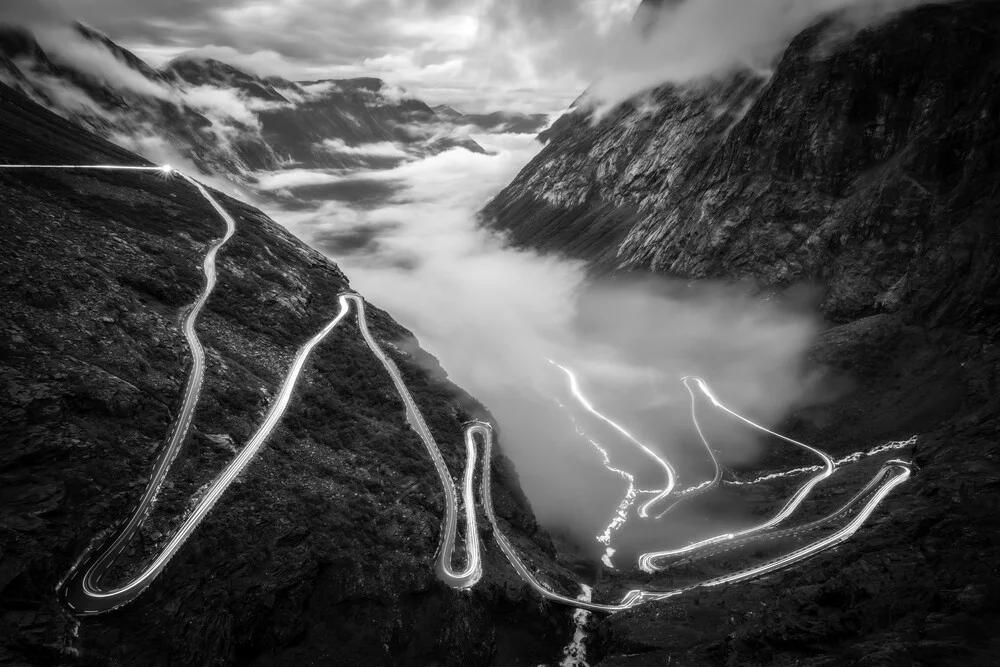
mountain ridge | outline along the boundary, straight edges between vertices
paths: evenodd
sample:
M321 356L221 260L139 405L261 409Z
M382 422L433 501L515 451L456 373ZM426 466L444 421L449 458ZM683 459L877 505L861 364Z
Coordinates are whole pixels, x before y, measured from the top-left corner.
M262 77L215 59L188 56L175 59L157 70L105 36L81 24L60 28L43 46L29 28L0 24L0 78L58 113L129 148L166 162L173 153L191 161L202 171L232 178L245 187L253 187L253 171L284 169L291 164L313 168L368 168L392 166L386 159L337 150L337 145L355 146L386 141L396 142L416 158L460 147L480 154L484 150L469 138L445 126L429 106L373 78L295 82L272 76ZM50 57L49 51L82 49L103 62L104 71L94 71L74 57ZM46 36L51 28L39 28L38 35Z
M0 658L9 662L80 664L150 661L268 663L296 660L337 660L360 664L385 662L391 654L416 662L483 663L512 643L542 659L562 641L569 618L542 610L492 545L484 549L485 576L471 596L456 596L434 578L432 562L443 509L434 469L406 422L401 402L356 331L339 330L315 351L287 414L264 450L143 596L118 613L76 622L60 606L52 590L92 541L132 510L179 400L188 352L175 321L198 292L201 252L221 231L213 211L180 179L168 179L158 172L84 172L0 172L0 204L5 212L0 369L5 384L0 472L3 481L2 632ZM214 194L237 221L237 233L218 256L219 283L198 326L207 357L206 379L191 435L126 561L138 564L169 534L190 499L247 438L286 370L294 346L315 334L336 311L336 295L350 285L336 265L253 208L221 193ZM11 138L0 149L3 163L148 165L137 156L85 132L0 84L0 131ZM405 378L454 474L464 466L461 422L486 410L449 381L441 369L389 315L371 305L368 321ZM550 562L555 586L571 585L571 576L553 561L552 541L537 527L508 459L496 453L493 493L507 533L538 562ZM529 640L511 628L533 626L538 637Z

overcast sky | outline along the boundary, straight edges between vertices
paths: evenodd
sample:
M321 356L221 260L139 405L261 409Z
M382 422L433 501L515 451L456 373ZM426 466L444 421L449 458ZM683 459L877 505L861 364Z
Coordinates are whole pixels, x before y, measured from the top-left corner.
M204 50L225 60L295 79L331 78L368 75L379 76L410 89L416 95L432 103L449 103L468 111L503 108L545 112L561 110L586 88L597 57L595 46L629 22L640 0L44 0L49 12L80 20L102 31L156 66L185 51ZM21 4L23 13L41 14L39 0L2 0L8 8Z
M826 13L836 12L858 27L881 21L895 12L929 0L647 0L650 6L662 7L643 40L631 25L641 0L0 0L0 17L38 21L43 15L80 20L102 31L156 66L182 53L196 51L263 74L277 74L294 80L375 76L401 86L428 103L448 103L464 111L515 110L552 113L561 111L590 85L594 99L612 105L660 83L689 81L740 67L768 70L794 35Z

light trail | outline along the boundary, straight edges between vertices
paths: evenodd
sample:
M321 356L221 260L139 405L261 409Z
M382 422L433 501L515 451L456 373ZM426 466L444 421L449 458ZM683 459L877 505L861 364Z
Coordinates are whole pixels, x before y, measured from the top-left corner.
M700 378L690 376L684 378L685 384L692 381L718 409L759 430L804 449L820 457L823 462L819 473L802 485L777 514L767 521L739 531L719 535L689 544L683 547L646 553L639 557L639 568L647 572L654 572L665 568L656 565L657 560L677 556L694 551L708 545L730 540L766 530L780 523L794 513L816 485L833 475L836 463L829 455L818 449L777 433L738 414L727 407L715 396L705 381Z
M433 436L394 362L389 358L375 340L368 327L364 298L355 293L347 293L340 298L353 301L357 307L359 328L365 342L389 374L405 406L408 422L423 442L434 464L445 495L445 517L439 554L436 563L436 569L439 579L456 589L467 589L475 585L481 577L482 573L473 488L475 463L475 446L470 434L466 432L467 461L463 492L466 528L466 568L456 571L452 564L457 530L457 494L452 476ZM488 458L485 467L489 469Z
M340 312L324 329L300 349L275 401L271 405L263 423L237 456L210 485L209 489L152 562L141 573L119 588L101 590L99 582L110 563L104 561L112 552L106 551L104 556L85 570L80 578L71 577L66 589L67 601L80 614L90 614L109 611L134 599L159 575L221 497L257 454L287 408L299 375L313 348L329 334L347 314L349 308L342 299Z
M855 518L844 527L831 535L762 565L730 575L703 582L699 587L712 587L729 583L735 583L762 575L798 562L844 542L856 533L882 501L894 488L908 480L912 474L913 464L902 460L890 460L884 466L894 467L901 472L888 480L872 497Z
M915 445L918 441L918 436L914 435L904 441L892 441L881 444L867 451L860 451L849 454L835 461L835 465L839 467L843 465L857 462L863 458L867 458L891 451L895 451L906 447ZM770 480L801 475L807 473L821 470L823 466L809 466L780 472L770 473L748 481L725 480L723 484L734 486L753 485Z
M605 613L614 613L627 610L648 602L663 600L704 587L712 587L728 583L734 583L772 573L820 553L845 541L857 531L891 491L910 477L912 470L912 463L895 460L886 463L883 468L897 472L891 477L881 470L870 486L887 479L851 522L829 536L789 553L752 568L742 570L703 582L669 590L657 591L634 589L627 592L619 604L604 604L572 598L555 592L536 577L501 530L493 510L491 488L491 465L484 465L481 491L483 508L492 527L495 541L510 564L524 581L543 598L579 609ZM474 422L466 427L466 433L481 436L485 443L484 461L490 462L493 442L493 426L484 422Z
M629 511L640 492L635 488L634 477L631 473L613 466L608 453L601 445L587 435L574 416L560 400L554 399L557 404L566 412L578 435L589 442L598 452L606 469L622 478L628 485L625 495L619 505L612 520L602 533L596 537L597 541L606 546L606 552L602 559L608 567L614 567L610 560L615 551L610 545L613 533L620 529L627 521Z
M172 173L173 169L168 165L158 166L132 166L110 165L32 165L10 164L0 164L0 169L35 170L46 170L50 169L67 170L104 170L127 171L157 171L167 173Z
M683 383L691 399L690 408L691 418L699 438L710 457L714 468L714 475L712 479L684 490L677 494L678 498L656 517L659 520L682 502L701 495L715 488L720 482L722 478L722 469L714 451L705 436L698 421L696 408L697 398L690 384L695 379L685 376Z
M761 565L689 586L666 591L629 590L618 605L593 604L588 593L577 600L555 592L532 573L500 529L493 510L491 485L493 430L490 424L478 421L468 424L464 432L467 453L462 495L466 522L466 568L453 570L457 517L457 495L454 482L432 435L396 367L374 339L368 327L364 298L353 292L339 294L340 311L334 319L299 350L281 388L255 435L207 489L151 564L119 588L101 589L100 582L145 518L190 426L203 382L204 350L193 327L216 284L216 254L235 232L235 221L204 186L185 174L179 174L200 192L226 224L226 234L211 246L203 262L205 287L185 320L183 330L192 353L193 366L186 385L184 403L167 446L161 451L142 499L128 523L116 533L115 539L92 555L81 556L60 585L68 606L81 616L113 610L138 597L162 571L227 490L257 454L289 405L296 383L312 351L349 314L351 301L356 305L359 328L365 342L387 370L405 406L409 423L422 439L435 464L445 494L446 513L437 570L440 578L456 589L471 588L482 575L474 496L476 457L475 436L480 435L485 445L481 493L483 508L492 527L495 541L519 576L544 598L588 611L617 612L651 601L666 599L694 589L734 583L774 572L839 544L853 536L893 488L908 480L914 468L908 461L888 460L874 479L846 505L825 518L781 533L790 535L808 530L848 513L870 491L872 496L853 519L833 534ZM806 483L774 518L759 526L710 539L681 549L643 554L639 560L652 570L655 559L750 535L777 524L795 510L815 484L832 474L835 463L824 452L771 431L730 410L714 396L705 381L689 376L683 380L692 397L692 414L698 433L716 465L716 478L686 490L679 495L691 495L718 483L721 468L698 423L690 382L694 382L716 407L759 430L811 451L824 459L820 474ZM640 509L640 516L646 517L648 508L672 492L677 480L672 467L616 423L595 410L583 394L572 371L549 360L567 374L574 396L587 410L613 427L658 462L667 473L667 487ZM135 167L112 165L0 165L0 169L77 169L158 171L168 177L176 172L168 164L160 167ZM915 436L908 441L879 446L868 455L916 443ZM607 467L629 478L629 473L612 468L606 451L591 441L603 453Z
M205 287L191 308L183 326L183 332L192 355L192 368L187 381L182 408L176 420L171 437L157 458L144 494L127 523L114 533L112 542L106 543L95 552L85 552L74 564L60 586L67 605L81 615L96 614L117 608L138 597L161 572L219 498L256 454L286 408L299 373L313 347L329 333L346 314L344 310L320 333L301 349L276 401L272 404L264 423L239 455L212 484L153 562L120 587L107 589L101 587L101 580L114 564L145 520L188 433L199 398L204 376L204 349L196 333L195 325L217 282L216 259L218 253L236 231L235 221L204 186L185 174L179 174L206 199L227 226L223 238L211 246L203 261ZM80 169L157 171L166 175L177 173L170 167L122 167L110 165L66 166L0 165L4 169L32 168L37 169Z
M127 586L115 598L116 602L104 603L105 595L88 598L87 591L97 591L97 584L102 576L110 568L141 526L153 505L165 479L187 435L199 397L204 375L204 350L195 330L197 320L216 284L215 258L219 251L235 233L235 222L196 181L185 176L215 208L226 225L224 236L210 247L203 262L203 273L205 277L205 288L191 307L183 325L183 333L192 356L192 367L187 380L182 407L175 421L171 435L155 461L149 481L139 503L127 522L113 536L114 540L100 549L83 570L83 576L73 579L74 575L86 560L87 552L76 562L63 584L68 605L82 613L95 613L107 606L111 608L128 600L139 584ZM163 167L130 167L110 165L0 165L3 170L43 169L163 171ZM95 600L102 601L90 607Z
M667 481L666 488L653 498L639 507L638 513L640 517L644 518L648 517L649 508L653 505L671 494L676 484L676 474L672 466L663 458L637 439L623 427L598 411L594 407L582 392L575 374L568 368L549 359L550 363L563 371L568 377L571 391L579 403L589 412L612 427L637 446L663 468Z
M725 548L708 549L698 554L698 558L705 558L715 556L751 543L768 540L772 540L797 535L814 530L832 522L850 513L858 503L882 481L892 468L883 465L869 482L848 501L838 509L826 516L800 526L760 533L722 544ZM913 464L906 464L912 468Z

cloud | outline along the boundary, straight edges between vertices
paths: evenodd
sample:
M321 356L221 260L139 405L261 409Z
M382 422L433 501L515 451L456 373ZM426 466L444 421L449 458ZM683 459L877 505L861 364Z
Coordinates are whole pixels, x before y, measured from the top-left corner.
M320 145L323 149L335 154L406 159L411 156L400 147L392 142L387 141L355 145L348 145L343 139L324 139Z
M104 46L85 39L77 32L71 28L58 26L40 26L33 31L38 42L53 61L65 64L114 88L131 92L141 96L164 100L170 99L172 94L168 87L149 79L141 73L119 60Z
M377 76L408 89L433 104L453 103L469 111L515 110L553 112L562 110L588 84L591 73L579 57L593 50L595 42L608 21L627 22L637 0L586 0L507 3L500 0L364 0L299 0L295 2L263 3L252 0L76 0L62 3L65 13L94 25L156 65L191 50L259 73L299 80ZM572 59L560 45L564 42L573 46ZM28 14L31 3L16 0L26 8L19 13Z
M690 423L689 398L679 378L688 373L703 375L729 404L771 425L783 417L802 391L798 365L814 331L811 318L748 298L739 290L719 285L696 291L674 283L590 284L581 264L512 248L480 226L475 213L542 147L528 135L473 135L490 155L455 149L379 172L329 174L304 171L266 176L269 186L354 181L395 183L395 189L362 206L341 200L269 210L275 219L330 256L351 276L353 286L416 333L423 347L437 356L455 381L485 403L499 420L503 445L515 464L535 511L549 525L560 525L592 545L624 493L621 477L608 474L592 446L577 434L557 399L570 404L564 377L545 361L550 357L578 370L595 403L639 433L654 448L669 454L688 481L695 482L707 469ZM754 434L723 423L712 431L730 463L751 461L758 453ZM632 466L644 486L662 484L654 468L614 435L594 430L618 463Z
M837 15L842 23L856 29L883 21L902 10L922 4L929 4L928 0L749 0L684 0L680 2L669 2L645 16L646 40L635 39L635 27L616 33L604 46L604 62L600 65L601 75L588 92L593 101L606 105L613 105L651 88L666 83L683 83L724 74L741 67L764 71L769 70L794 36L824 16Z
M260 123L258 117L246 99L236 89L226 89L207 85L187 88L183 90L182 96L185 102L194 108L206 113L207 116L223 123L227 120L235 122L247 128L260 129Z
M595 80L594 93L601 101L615 103L660 83L688 81L746 65L767 68L795 34L826 13L847 11L851 20L862 26L882 19L900 9L923 3L917 0L648 0L636 21L637 0L364 0L303 0L268 4L253 0L76 0L62 5L66 13L94 24L140 54L159 62L185 52L212 57L259 74L301 80L376 76L412 91L414 95L433 104L450 103L470 112L504 109L551 113L561 111ZM17 0L7 14L37 17L60 13Z
M258 181L257 188L266 191L274 191L284 189L292 189L305 186L320 185L342 182L351 178L342 172L312 170L306 169L287 169L280 171L257 174Z
M41 93L46 99L35 99L44 106L49 102L58 109L64 110L72 115L79 114L84 116L97 117L109 122L114 120L114 114L104 109L82 90L74 86L69 86L60 78L48 75L32 73L29 79L32 89ZM22 72L30 71L31 61L20 61L16 63Z

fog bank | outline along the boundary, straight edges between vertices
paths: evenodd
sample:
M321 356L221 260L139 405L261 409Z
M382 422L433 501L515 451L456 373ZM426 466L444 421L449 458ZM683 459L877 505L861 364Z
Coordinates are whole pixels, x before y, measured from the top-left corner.
M282 184L293 198L322 182L339 186L337 199L316 200L307 210L273 209L271 215L340 264L363 295L416 333L423 347L436 356L455 382L484 402L499 421L503 447L514 461L525 490L540 520L592 545L617 508L625 491L622 476L609 473L598 452L576 429L582 427L607 450L614 463L631 468L643 486L664 483L626 441L580 418L564 376L546 360L553 359L575 370L595 406L622 423L651 448L670 458L684 479L691 483L710 473L690 420L690 398L680 378L686 375L702 375L726 404L770 425L781 419L802 391L799 362L815 331L811 317L747 296L742 289L720 285L691 287L664 281L588 283L580 263L505 246L503 239L479 227L475 214L541 147L528 135L477 135L472 137L493 154L481 155L460 148L383 171L350 174L317 172L263 175L262 181ZM753 462L758 448L754 432L721 422L713 427L718 446L732 461ZM372 200L357 193L379 187L382 195Z

